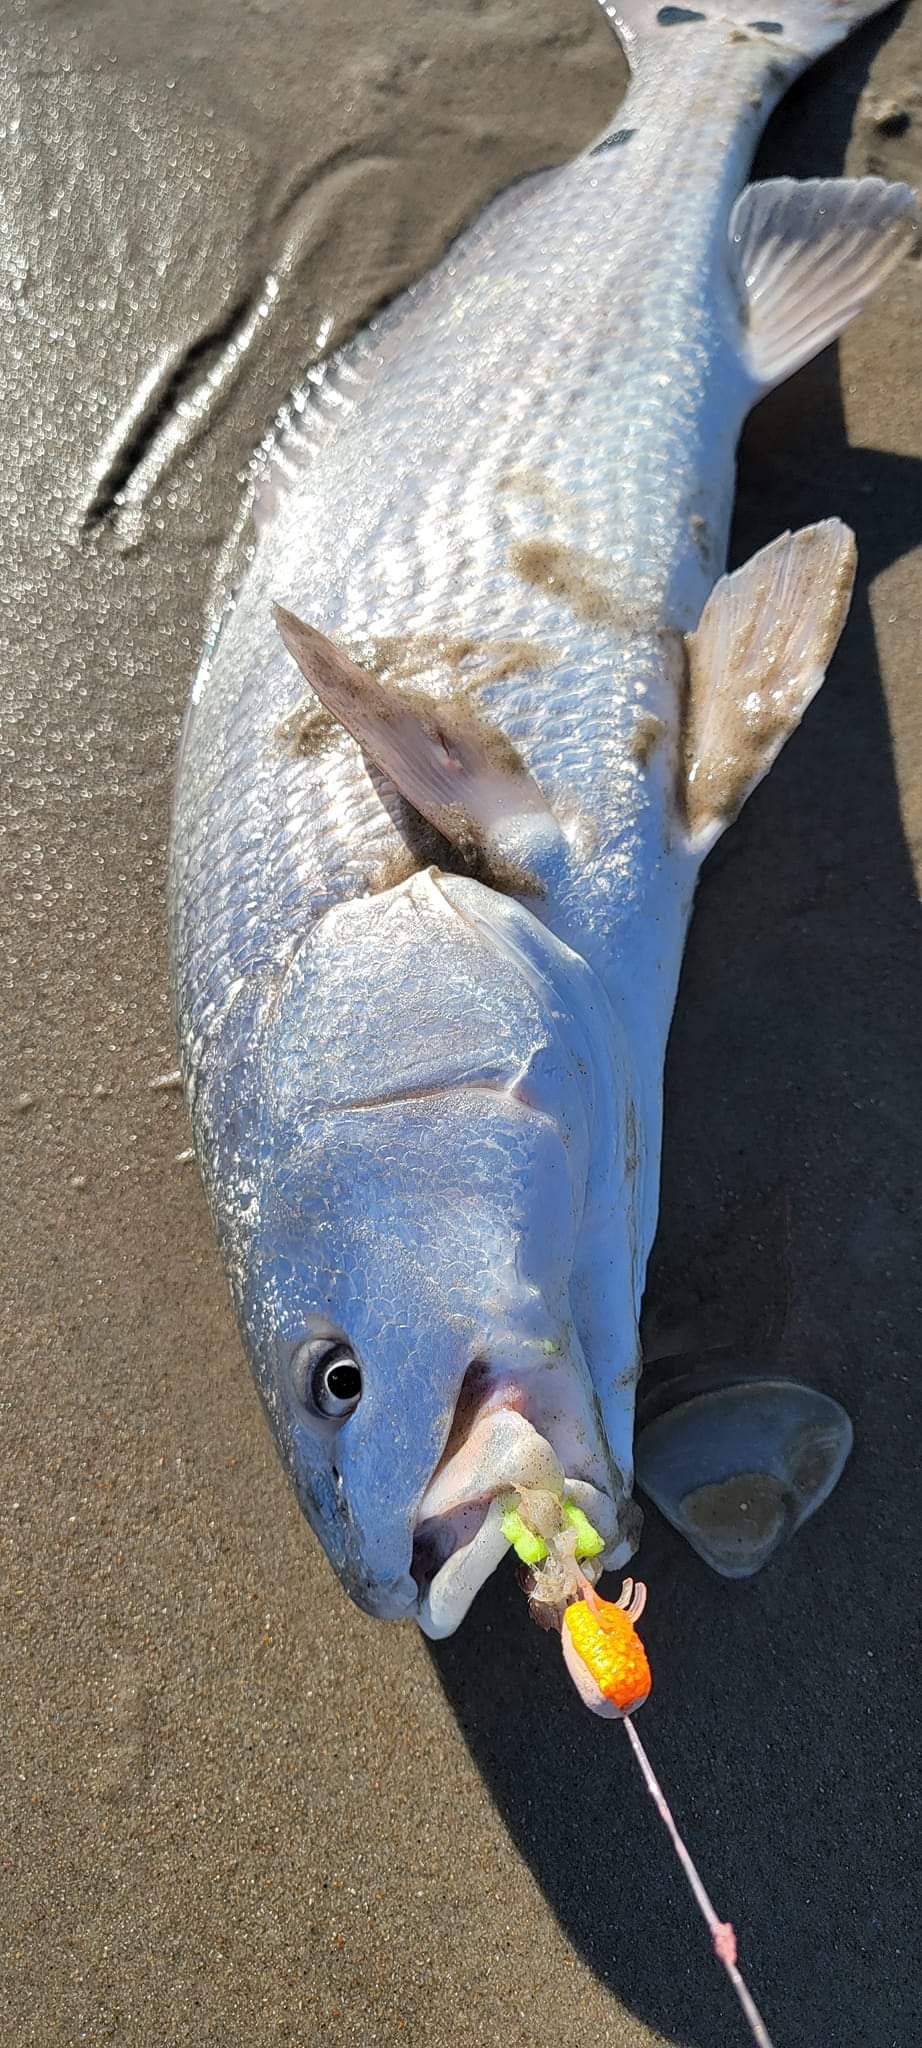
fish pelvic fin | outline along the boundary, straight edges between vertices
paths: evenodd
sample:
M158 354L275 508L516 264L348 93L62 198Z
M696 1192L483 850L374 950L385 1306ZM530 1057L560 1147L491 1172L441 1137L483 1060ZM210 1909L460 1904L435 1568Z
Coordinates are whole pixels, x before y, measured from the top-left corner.
M695 632L687 636L688 680L679 799L690 848L703 858L767 772L819 688L837 644L849 607L857 562L853 532L836 518L790 533L782 535L713 587Z
M759 394L784 380L832 341L858 312L908 248L919 226L916 196L908 185L870 176L858 179L772 180L747 186L734 206L728 230L731 269L737 290L742 324L742 353Z
M681 53L685 34L704 22L727 25L745 36L770 38L792 77L885 8L894 0L813 0L774 0L770 8L747 5L745 0L687 0L687 4L661 4L661 0L597 0L615 30L634 72L642 65L644 47L669 35Z
M562 832L547 801L508 737L461 700L446 700L392 682L357 664L336 644L277 604L273 614L284 644L324 709L354 737L367 759L388 779L399 794L461 853L468 867L516 894L543 894L541 871L546 856L564 843Z

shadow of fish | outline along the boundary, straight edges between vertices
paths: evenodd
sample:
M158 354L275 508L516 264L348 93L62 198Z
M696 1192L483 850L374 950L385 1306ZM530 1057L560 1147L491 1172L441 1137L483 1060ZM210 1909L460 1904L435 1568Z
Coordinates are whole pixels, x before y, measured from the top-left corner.
M729 578L724 565L738 435L749 407L836 336L892 267L914 231L913 194L875 178L742 184L769 110L804 67L877 9L827 0L788 0L776 20L632 0L609 9L634 73L616 122L576 162L525 180L495 202L433 272L316 372L292 401L258 495L256 552L194 685L181 748L171 860L171 928L181 1056L198 1152L247 1350L279 1448L305 1511L349 1593L369 1611L449 1633L507 1548L501 1509L511 1487L565 1488L604 1538L604 1564L623 1565L636 1545L640 1516L631 1501L639 1307L657 1213L663 1057L700 862L768 768L822 681L849 606L854 538L835 518L777 540Z

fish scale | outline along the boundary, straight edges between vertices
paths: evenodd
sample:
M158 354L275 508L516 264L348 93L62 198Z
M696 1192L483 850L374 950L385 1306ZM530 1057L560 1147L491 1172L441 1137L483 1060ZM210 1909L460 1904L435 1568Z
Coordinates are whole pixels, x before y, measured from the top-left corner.
M286 410L256 496L255 541L244 577L195 679L181 747L171 853L171 939L180 1047L196 1145L244 1339L270 1423L301 1502L352 1597L378 1615L415 1614L431 1635L449 1633L502 1553L502 1489L544 1457L599 1535L606 1567L624 1564L638 1540L631 1495L640 1302L656 1219L664 1053L695 882L703 857L772 762L820 683L845 617L854 569L853 537L834 519L778 541L724 578L737 437L749 406L839 332L893 265L912 231L913 195L876 178L742 186L759 131L783 88L866 12L848 0L788 0L777 31L735 15L620 0L612 16L635 75L609 129L572 164L532 176L495 201L432 271L307 379ZM748 1470L777 1478L778 1416L753 1446ZM690 1432L686 1477L701 1465L701 1436Z
M560 533L563 545L591 550L613 599L658 616L679 587L676 624L692 625L708 586L699 546L679 508L701 496L700 444L710 431L709 395L722 368L706 267L717 215L725 219L735 192L735 158L751 149L759 116L739 99L770 84L771 52L725 39L719 68L712 48L692 63L671 141L661 133L661 80L634 83L617 115L636 134L623 150L528 179L511 210L505 198L449 254L424 289L379 320L331 364L327 382L340 402L277 519L270 520L206 674L209 715L194 720L211 757L222 723L238 711L252 735L245 775L255 797L252 737L262 746L251 871L260 876L258 899L238 903L238 924L269 923L284 948L283 903L291 932L369 879L400 846L374 802L357 800L348 831L341 829L349 779L367 781L350 744L303 769L299 793L278 748L277 732L302 693L280 651L266 657L264 627L270 601L279 598L353 644L386 632L466 631L480 639L533 638L551 651L552 672L483 686L483 708L517 743L538 779L558 788L595 782L602 830L593 871L579 882L586 902L597 874L604 899L609 834L623 840L631 800L646 802L647 789L624 771L627 738L642 703L673 719L676 707L639 663L635 637L575 621L570 605L519 583L508 568L512 540ZM513 517L507 479L523 469L537 471L565 509L565 522L531 501ZM239 814L241 760L236 752L194 769ZM725 500L743 400L722 427L722 463L707 449ZM682 118L694 105L703 76L714 83L714 105L699 139L683 133ZM684 196L663 219L662 170L670 145L677 153ZM239 940L221 919L213 950L236 979ZM291 868L278 856L278 812L291 816ZM659 252L652 279L644 277L651 241ZM429 686L445 690L452 679L429 671ZM639 278L645 278L640 324L634 318Z

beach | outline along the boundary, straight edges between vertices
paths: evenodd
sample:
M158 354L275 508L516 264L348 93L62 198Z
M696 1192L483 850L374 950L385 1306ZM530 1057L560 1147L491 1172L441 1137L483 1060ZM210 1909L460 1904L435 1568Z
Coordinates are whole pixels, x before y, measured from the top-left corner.
M448 1643L368 1619L348 1605L286 1487L236 1333L179 1093L150 1084L175 1066L165 915L165 861L177 733L253 451L306 366L429 264L495 189L586 144L608 119L627 77L613 33L589 0L198 0L9 2L0 65L0 497L2 633L3 1370L0 1385L1 1700L0 2034L10 2048L275 2048L584 2044L584 2048L728 2047L746 2035L620 1730L582 1712L551 1637L532 1628L512 1570L501 1570ZM827 687L702 876L669 1052L661 1223L647 1287L652 1334L805 1378L846 1403L856 1450L834 1498L761 1577L718 1582L649 1508L637 1567L651 1590L644 1630L656 1686L639 1724L780 2048L907 2048L919 2030L919 1813L922 1063L922 423L919 261L906 261L843 340L759 407L744 435L733 549L737 562L784 530L836 513L856 528L860 580ZM922 12L878 19L806 77L771 121L756 174L922 176Z

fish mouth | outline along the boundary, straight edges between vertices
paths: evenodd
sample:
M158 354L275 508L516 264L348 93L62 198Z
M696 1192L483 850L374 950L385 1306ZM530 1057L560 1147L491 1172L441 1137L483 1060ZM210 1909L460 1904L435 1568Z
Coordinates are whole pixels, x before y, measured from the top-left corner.
M521 1386L507 1381L478 1398L478 1380L469 1376L441 1459L421 1501L415 1528L411 1568L418 1590L416 1617L425 1634L435 1640L454 1633L475 1597L510 1548L502 1526L505 1513L521 1492L564 1495L580 1507L606 1543L601 1562L606 1567L622 1562L618 1509L609 1493L597 1484L599 1455L586 1457L595 1474L593 1480L568 1472L555 1449L547 1419L525 1412L534 1406Z

